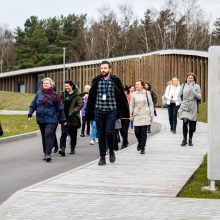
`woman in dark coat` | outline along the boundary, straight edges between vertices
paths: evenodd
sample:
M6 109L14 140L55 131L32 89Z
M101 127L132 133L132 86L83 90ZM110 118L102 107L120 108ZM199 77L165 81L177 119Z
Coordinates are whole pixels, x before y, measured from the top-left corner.
M66 119L64 113L63 104L62 106L61 100L58 94L54 91L53 86L54 84L51 78L45 78L41 81L43 82L43 86L41 91L38 91L35 97L30 106L30 107L28 115L28 120L30 121L35 110L36 112L36 117L38 125L39 125L42 137L42 140L44 156L43 160L47 162L51 161L51 152L53 147L55 136L56 129L58 121L60 121L65 124L66 123Z

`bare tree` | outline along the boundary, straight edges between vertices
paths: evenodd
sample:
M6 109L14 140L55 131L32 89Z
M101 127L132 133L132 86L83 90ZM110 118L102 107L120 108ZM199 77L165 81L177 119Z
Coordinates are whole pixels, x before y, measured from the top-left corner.
M9 30L4 27L0 27L0 72L7 71L9 70L14 58L15 58L14 51L13 35L12 34Z
M134 14L133 10L131 5L125 4L121 5L119 5L119 10L122 17L120 24L121 30L121 55L125 55L127 51L127 48L129 40L129 32L131 25Z

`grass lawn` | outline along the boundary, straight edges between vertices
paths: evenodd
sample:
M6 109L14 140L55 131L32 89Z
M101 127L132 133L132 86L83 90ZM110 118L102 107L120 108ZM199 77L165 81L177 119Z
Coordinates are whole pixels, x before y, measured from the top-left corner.
M0 91L0 110L28 110L31 103L35 95L33 94L20 93L10 92L6 92Z
M27 121L27 115L0 115L0 119L1 123L4 133L4 135L0 137L0 138L20 134L26 133L34 131L39 130L39 128L36 122L36 119L34 115L31 122Z
M220 199L220 191L218 190L217 190L214 192L207 191L203 191L201 188L204 186L208 186L207 171L207 155L206 155L203 160L202 164L201 165L196 171L188 182L183 188L178 195L178 197L197 198L205 198ZM201 105L200 103L199 109L198 120L203 122L207 122L207 103L202 103ZM216 181L216 185L220 190L220 181Z

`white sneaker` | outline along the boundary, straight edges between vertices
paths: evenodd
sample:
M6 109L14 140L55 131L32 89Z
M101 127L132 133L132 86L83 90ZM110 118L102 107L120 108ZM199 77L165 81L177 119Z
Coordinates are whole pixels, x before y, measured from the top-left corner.
M90 142L90 145L94 145L95 143L94 139L93 141L92 139Z
M98 138L97 139L96 137L95 142L98 143Z

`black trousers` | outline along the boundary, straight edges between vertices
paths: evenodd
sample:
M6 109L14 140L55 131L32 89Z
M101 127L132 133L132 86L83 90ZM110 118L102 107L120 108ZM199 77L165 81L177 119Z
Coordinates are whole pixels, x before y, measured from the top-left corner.
M138 141L138 143L140 147L140 149L145 149L147 138L147 125L143 126L135 126L135 135Z
M185 118L183 118L183 138L186 142L187 138L188 130L189 132L189 140L192 140L193 136L193 134L196 130L196 121L190 121L189 119ZM189 130L188 128L189 126Z
M57 124L52 124L40 123L39 126L41 132L42 138L43 150L44 154L49 155L51 154L54 143L56 128L57 128Z
M60 144L60 148L65 150L66 148L66 139L68 135L70 136L70 140L71 150L75 149L75 147L77 143L77 133L78 127L74 126L73 127L70 123L69 125L61 125L61 131Z
M178 105L177 107L175 103L170 103L170 105L167 105L169 118L170 128L174 131L176 131L177 121L177 115L179 107Z
M107 111L102 111L98 109L95 109L95 119L97 127L97 130L99 145L100 156L105 158L107 149L109 148L109 150L110 154L114 152L115 131L115 124L117 112L117 110Z
M120 129L120 133L122 137L122 146L127 147L128 145L128 132L130 120L128 119L122 119L121 122L122 128Z
M89 135L90 135L90 121L86 121L85 116L82 116L82 127L81 134L85 134L85 127L87 127L86 130L86 134Z
M54 137L54 142L53 147L56 149L58 149L58 143L56 133L56 131ZM56 130L58 125L59 124L56 124Z

